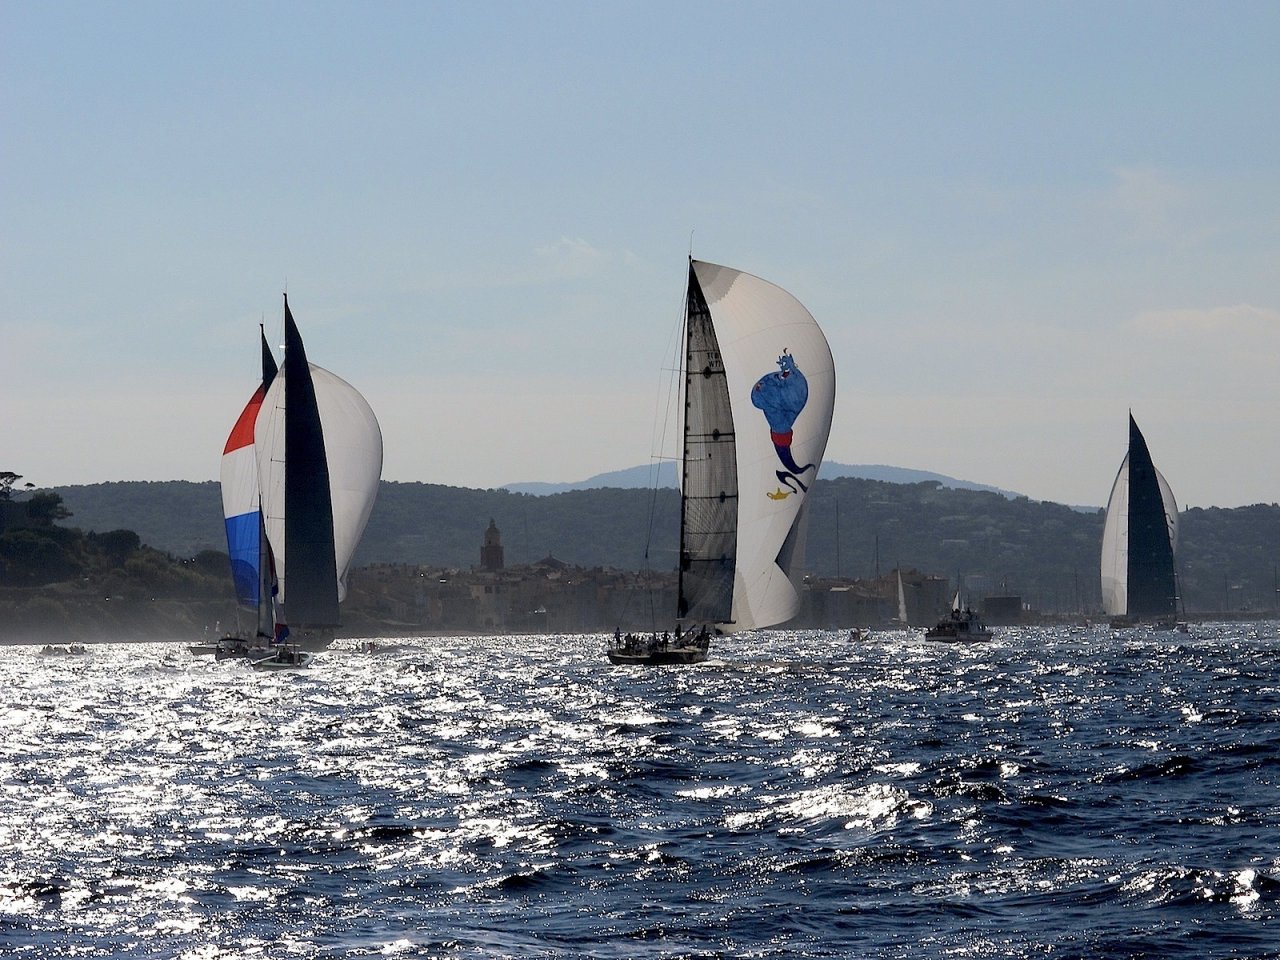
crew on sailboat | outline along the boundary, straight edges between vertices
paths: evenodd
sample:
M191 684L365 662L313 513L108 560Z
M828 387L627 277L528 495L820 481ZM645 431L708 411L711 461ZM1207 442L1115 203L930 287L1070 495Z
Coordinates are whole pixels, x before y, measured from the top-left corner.
M654 652L692 648L700 649L705 652L709 648L710 632L708 626L703 624L698 631L683 635L679 625L675 627L674 642L670 631L664 631L660 638L655 630L647 638L642 635L629 632L623 635L619 628L615 629L614 649L626 654L650 654Z

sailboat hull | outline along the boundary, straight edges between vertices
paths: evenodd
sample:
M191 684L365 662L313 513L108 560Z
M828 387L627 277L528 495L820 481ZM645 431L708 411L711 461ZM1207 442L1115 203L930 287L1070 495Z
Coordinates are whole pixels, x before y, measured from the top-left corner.
M962 611L957 605L948 616L926 631L925 638L931 641L961 643L986 641L991 639L993 635L991 631L983 622L976 612L966 607Z
M309 652L298 650L293 644L279 649L272 654L264 658L251 661L251 666L254 670L263 671L274 671L308 669L313 665L313 655Z
M955 643L982 642L992 639L993 634L989 629L983 628L959 631L935 628L926 631L925 638L929 641Z
M259 636L254 638L234 637L223 638L218 644L214 654L216 660L220 661L226 659L246 659L253 660L262 658L270 655L272 651L269 637Z
M608 650L608 657L611 663L623 665L675 665L699 663L707 659L708 653L706 649L698 648L674 648L643 653L628 653L613 649Z

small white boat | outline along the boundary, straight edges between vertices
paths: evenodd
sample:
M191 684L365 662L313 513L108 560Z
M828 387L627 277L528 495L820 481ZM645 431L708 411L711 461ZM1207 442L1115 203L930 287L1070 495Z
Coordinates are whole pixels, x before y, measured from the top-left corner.
M229 634L222 637L215 643L203 643L188 645L189 652L195 656L212 656L217 660L232 658L242 658L259 659L270 655L273 650L270 644L270 637L261 635L251 638Z
M217 645L214 651L215 659L219 661L234 658L256 660L271 656L274 650L269 636L259 635L253 638L238 637L232 636L224 637Z
M356 647L354 648L356 652L366 654L383 654L399 652L411 648L403 644L383 641L366 640L358 643Z
M251 660L251 667L256 670L281 670L304 669L310 668L314 660L314 655L293 645L281 645L272 655L259 659Z
M40 652L41 655L82 655L86 653L86 649L84 645L80 644L72 644L68 646L56 645L45 645Z

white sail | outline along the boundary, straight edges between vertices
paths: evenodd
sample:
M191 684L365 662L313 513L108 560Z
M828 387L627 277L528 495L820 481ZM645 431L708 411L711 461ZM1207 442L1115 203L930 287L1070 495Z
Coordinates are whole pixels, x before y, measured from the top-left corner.
M366 526L378 490L383 454L380 428L370 406L355 388L329 371L309 363L322 429L328 466L337 575L336 591L339 602L345 598L347 575L353 553ZM258 470L267 535L274 554L280 602L287 603L287 548L284 535L285 447L284 411L287 398L287 382L284 370L280 371L263 401L257 428Z
M904 585L900 568L897 571L898 612L897 620L904 625L908 625L908 618Z
M1109 616L1122 616L1127 612L1128 543L1129 456L1126 454L1116 478L1107 504L1102 543L1101 566L1101 586L1104 612Z
M834 409L835 374L831 352L822 331L804 306L784 289L747 273L695 260L693 268L711 314L728 383L736 445L738 500L737 548L731 621L725 630L747 630L790 620L799 610L799 593L792 577L803 552L805 505L824 453Z
M1129 501L1130 455L1126 454L1114 482L1106 510L1101 552L1101 586L1104 612L1109 616L1117 617L1127 615L1129 611L1128 583L1129 561ZM1178 507L1170 486L1158 469L1154 468L1159 487L1172 549L1176 555L1178 539Z

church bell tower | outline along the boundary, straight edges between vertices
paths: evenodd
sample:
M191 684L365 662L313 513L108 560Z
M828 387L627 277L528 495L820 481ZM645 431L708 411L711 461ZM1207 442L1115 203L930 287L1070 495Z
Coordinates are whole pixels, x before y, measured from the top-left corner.
M504 553L500 533L492 517L489 526L485 532L480 554L480 564L482 569L493 571L504 569Z

